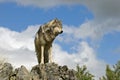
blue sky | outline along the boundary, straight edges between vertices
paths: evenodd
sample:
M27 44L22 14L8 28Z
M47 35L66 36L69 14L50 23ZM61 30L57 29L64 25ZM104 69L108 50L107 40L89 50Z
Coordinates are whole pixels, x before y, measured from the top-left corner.
M24 0L18 1L12 0L7 2L7 1L0 0L0 31L1 35L0 44L1 42L0 51L1 52L0 56L5 56L2 54L6 53L4 54L9 58L7 59L15 65L19 65L16 63L24 64L28 63L29 59L34 65L36 59L32 60L35 55L31 54L34 53L34 48L33 44L35 32L36 32L40 25L45 23L52 19L57 18L61 20L63 24L64 32L63 34L59 35L56 39L54 43L54 47L55 47L53 51L55 55L55 59L58 63L62 64L66 64L70 66L73 64L78 63L81 65L85 64L88 65L88 68L94 74L101 74L101 76L103 72L99 73L95 71L98 69L103 69L104 72L105 66L107 64L113 64L117 63L118 60L120 60L120 27L119 12L120 14L119 4L115 4L120 2L116 0L114 2L111 0L102 1L96 0L96 2L92 0L93 4L89 1L85 0L86 1L80 1L74 0L76 1L67 0L63 1L55 0L57 1L52 0L53 3L47 3L47 0L43 1L33 1L35 0L25 1ZM63 61L61 61L57 59L58 57L55 52L59 53L58 55L62 57ZM25 62L18 60L18 58L21 53L22 55L20 58L24 58ZM28 59L28 60L24 57L22 56L26 56L28 54L30 55ZM68 61L72 59L73 58L75 59L69 63ZM101 68L99 68L99 64L101 67L103 63L104 66ZM89 65L92 65L93 68L92 68ZM94 67L96 69L94 70L93 69ZM65 55L65 59L63 56ZM93 58L95 59L90 59ZM25 54L26 51L26 55Z
M56 18L60 18L58 19L62 20L63 24L74 25L78 26L79 25L83 23L86 19L92 19L93 17L92 13L84 6L80 5L68 6L62 6L49 9L46 9L34 7L26 7L18 5L14 3L1 3L0 7L1 13L0 18L1 16L0 23L3 27L4 26L8 27L13 30L20 31L26 29L28 25L39 24L45 23L46 22L50 20Z

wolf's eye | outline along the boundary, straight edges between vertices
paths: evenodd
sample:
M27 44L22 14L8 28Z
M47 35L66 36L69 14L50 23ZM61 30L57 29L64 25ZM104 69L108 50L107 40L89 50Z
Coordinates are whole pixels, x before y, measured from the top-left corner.
M47 32L51 32L51 29L49 28L45 31Z

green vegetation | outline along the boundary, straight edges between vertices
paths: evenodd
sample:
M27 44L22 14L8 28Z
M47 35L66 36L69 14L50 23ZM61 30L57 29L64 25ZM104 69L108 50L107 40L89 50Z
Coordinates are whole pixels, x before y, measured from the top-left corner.
M80 68L77 64L77 68L76 66L77 70L76 77L80 80L95 80L93 78L94 76L87 71L87 67L85 66L84 66Z
M119 60L117 64L112 67L114 68L110 68L110 66L108 64L106 67L106 76L104 76L101 78L99 79L102 80L120 80L120 62Z
M110 67L108 64L106 67L106 75L100 78L99 80L120 80L120 61L118 61L118 63L114 65L112 66L114 67ZM94 76L90 73L87 71L87 67L85 66L79 67L78 64L76 68L77 68L76 78L77 76L78 80L94 80Z

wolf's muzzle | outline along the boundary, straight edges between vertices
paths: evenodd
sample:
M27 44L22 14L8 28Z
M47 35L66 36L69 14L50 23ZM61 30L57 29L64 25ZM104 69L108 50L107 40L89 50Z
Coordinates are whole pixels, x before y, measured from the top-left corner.
M64 32L62 31L61 31L60 34Z

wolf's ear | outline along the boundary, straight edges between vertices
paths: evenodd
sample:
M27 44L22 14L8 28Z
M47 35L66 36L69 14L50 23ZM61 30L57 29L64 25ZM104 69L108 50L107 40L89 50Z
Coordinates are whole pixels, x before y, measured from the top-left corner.
M50 27L54 22L54 20L53 20L49 22Z
M59 20L56 18L55 17L54 22L57 22Z

